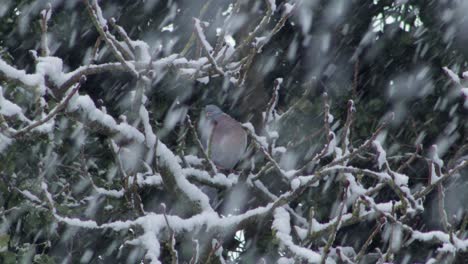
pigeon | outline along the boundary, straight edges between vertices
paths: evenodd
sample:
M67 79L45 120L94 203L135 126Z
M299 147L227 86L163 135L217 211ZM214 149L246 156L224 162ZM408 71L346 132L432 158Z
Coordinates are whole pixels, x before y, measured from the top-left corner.
M206 150L209 143L210 145L210 158L219 169L232 170L234 167L244 155L247 145L247 134L240 123L224 112L218 107L214 105L207 105L205 108L205 114L207 125L200 126L203 144Z

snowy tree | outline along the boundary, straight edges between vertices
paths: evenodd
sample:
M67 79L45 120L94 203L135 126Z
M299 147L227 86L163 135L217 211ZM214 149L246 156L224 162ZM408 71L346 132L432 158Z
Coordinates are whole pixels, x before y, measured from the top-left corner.
M468 211L467 183L468 151L468 56L464 31L468 26L464 18L468 5L461 1L307 1L281 0L249 1L130 1L123 3L93 0L71 1L3 1L0 10L0 263L415 263L466 263ZM204 106L214 103L240 123L248 137L248 148L234 169L227 170L212 160L208 127L204 126Z

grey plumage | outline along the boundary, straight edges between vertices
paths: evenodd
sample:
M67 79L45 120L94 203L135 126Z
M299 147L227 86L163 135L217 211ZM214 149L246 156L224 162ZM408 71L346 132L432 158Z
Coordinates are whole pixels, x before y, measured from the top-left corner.
M200 126L202 136L202 140L206 149L208 142L211 142L210 149L210 157L217 167L224 169L232 169L237 164L244 154L247 146L247 135L240 123L222 111L221 109L214 105L207 105L205 108L205 113L207 124Z

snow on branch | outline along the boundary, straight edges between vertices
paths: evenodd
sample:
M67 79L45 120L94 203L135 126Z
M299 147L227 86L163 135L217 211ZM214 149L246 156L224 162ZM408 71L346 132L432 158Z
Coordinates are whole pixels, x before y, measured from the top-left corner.
M196 35L202 46L212 66L216 72L223 76L225 75L225 73L218 65L215 59L212 54L213 49L209 42L207 40L203 30L201 21L197 18L193 18L194 22L194 26L196 34Z
M452 81L454 84L460 88L460 95L462 98L464 102L463 104L464 108L468 109L468 89L467 87L463 87L462 82L462 80L460 78L457 74L447 67L444 67L442 68L444 71ZM468 72L464 72L462 75L464 81L468 80Z
M301 259L310 263L318 263L321 259L321 255L315 252L310 249L295 245L291 236L290 217L287 211L281 207L275 209L274 214L274 218L272 226L272 229L276 231L276 237L280 240L281 244L293 253L295 257Z
M186 197L189 201L193 202L197 209L198 210L210 212L214 210L210 206L208 197L199 189L185 178L184 173L174 154L165 144L158 140L156 150L156 154L159 159L161 163L161 166L169 168L170 173L162 174L163 181L167 184L169 188L173 188L182 192L178 193Z
M42 94L44 94L46 90L45 82L44 77L43 75L37 73L33 74L28 74L23 70L19 70L8 64L2 59L0 57L0 73L2 73L6 78L19 81L20 82L26 86L33 87L35 87L40 90L38 91Z

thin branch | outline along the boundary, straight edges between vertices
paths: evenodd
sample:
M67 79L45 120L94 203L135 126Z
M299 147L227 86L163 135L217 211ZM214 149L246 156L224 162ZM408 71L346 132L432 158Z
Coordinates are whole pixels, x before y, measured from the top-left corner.
M190 116L187 114L187 119L186 119L191 131L192 131L194 137L196 142L199 149L202 153L205 160L209 165L211 170L212 176L217 174L218 172L213 162L208 155L208 154L203 147L203 145L200 140L198 136L198 134L193 124L192 123Z
M450 231L451 226L450 225L448 221L447 214L445 210L445 191L444 187L440 182L437 187L438 193L438 207L440 219L443 227L446 232Z
M334 241L335 241L336 236L341 225L341 221L344 211L346 203L347 198L347 194L349 186L349 182L345 182L345 184L342 195L342 201L339 210L336 222L332 225L332 230L328 240L324 248L323 249L323 255L321 260L321 264L325 264L329 253Z
M383 225L385 223L385 218L383 218L384 221L378 221L378 222L374 228L370 235L363 245L355 258L355 262L358 263L359 263L367 250L367 249L372 242L376 235L380 232Z
M416 150L415 151L406 162L399 167L399 168L395 171L399 173L402 172L405 168L409 167L409 166L412 162L418 158L418 154L420 153L422 149L422 145L420 144L416 146Z
M270 154L267 149L266 150L260 141L259 141L258 137L255 133L250 123L249 124L249 125L244 124L243 126L245 130L249 136L253 141L256 148L261 151L264 155L271 163L282 176L286 179L291 178L287 176L286 176L280 166L277 162Z
M48 22L51 16L52 12L51 4L49 3L48 2L47 7L47 8L41 11L41 19L40 23L41 31L41 57L45 57L49 56L50 52L48 45L48 38L47 34L48 28Z
M276 78L274 82L274 86L273 90L272 95L266 109L265 114L263 120L263 127L266 128L267 124L272 121L274 120L274 110L277 105L279 99L279 95L278 93L280 88L283 81L283 79L281 78Z
M336 159L326 165L325 168L328 168L338 164L340 164L348 160L350 160L360 153L372 146L372 142L376 139L380 132L388 126L388 122L386 121L381 124L371 136L371 137L355 150L352 152L348 154L343 155L340 159Z
M258 36L258 35L265 27L269 22L273 13L273 10L271 4L270 6L270 1L266 0L265 0L267 8L265 15L264 15L259 23L252 32L250 32L246 38L244 40L235 50L232 56L234 56L241 51L244 47L249 46L251 45L254 38Z
M115 18L112 17L110 20L110 23L113 28L116 29L116 30L127 45L134 57L135 52L135 48L132 42L132 41L123 28L117 24Z
M417 199L424 197L433 191L433 189L440 183L444 184L443 183L450 178L450 177L466 167L468 167L468 160L464 160L457 165L446 173L441 176L437 181L433 182L428 186L422 190L416 193L414 196Z
M352 146L350 146L351 141L350 140L350 131L352 123L354 120L354 114L356 110L355 109L353 100L349 100L347 106L347 116L346 120L341 137L341 144L342 153L347 154Z
M184 47L180 54L182 55L180 56L185 56L190 49L196 39L195 32L192 32L188 42L187 43ZM199 18L202 19L204 18L204 15L208 9L208 8L213 0L207 0L202 7L199 14Z
M75 87L71 89L64 99L53 109L52 110L47 116L35 122L16 132L13 136L16 137L20 137L25 134L37 127L49 121L50 120L57 114L65 108L70 100L73 96L79 89L84 82L86 81L86 77L82 76L79 81L75 86Z
M95 27L108 46L109 46L112 52L119 62L121 62L128 72L132 74L135 78L138 78L139 74L138 73L132 65L125 60L121 53L109 37L109 35L107 32L107 25L102 25L99 21L98 17L95 10L90 4L88 0L84 0L89 14Z
M225 73L218 65L215 59L212 54L213 49L210 44L209 44L203 31L203 29L199 19L195 18L193 18L194 22L194 29L197 37L198 37L201 46L207 55L208 58L211 64L213 69L219 74L224 77Z

